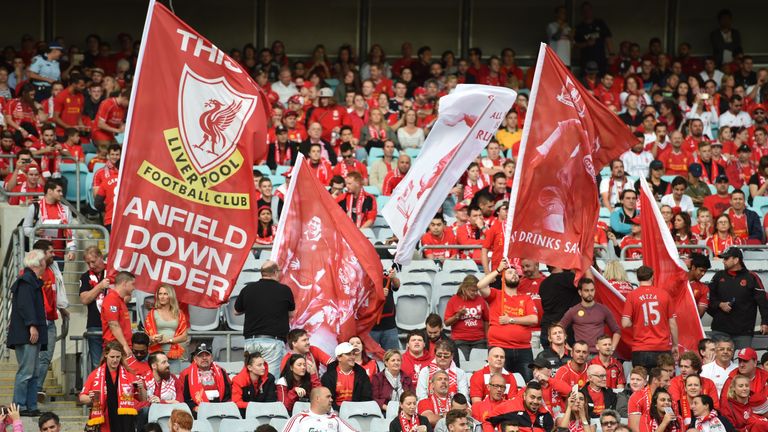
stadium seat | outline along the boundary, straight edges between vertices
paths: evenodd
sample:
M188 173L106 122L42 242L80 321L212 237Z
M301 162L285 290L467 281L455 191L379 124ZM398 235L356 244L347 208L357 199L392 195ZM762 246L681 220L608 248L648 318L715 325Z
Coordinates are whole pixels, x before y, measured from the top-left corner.
M361 228L361 232L373 243L375 243L376 239L376 235L372 229L370 228Z
M372 185L368 185L370 186L364 186L364 191L375 196L379 196L381 193L381 191L379 187Z
M216 329L219 327L221 315L219 307L210 309L191 305L189 307L189 314L190 328L195 331L211 331Z
M275 175L282 175L287 172L291 170L292 168L291 166L281 165L276 166Z
M436 275L432 289L432 299L431 306L433 311L442 317L444 316L445 309L448 301L452 296L456 294L458 287L466 276L463 274L454 274L441 272Z
M370 431L385 431L383 432L389 431L389 425L393 419L389 418L372 418L369 424Z
M240 411L234 402L221 402L217 403L203 402L198 405L197 415L197 419L206 420L209 422L214 431L220 431L220 423L225 419L241 419Z
M604 207L600 207L599 212L599 217L604 219L607 218L609 219L611 215L611 213L610 209Z
M224 311L224 317L228 327L232 330L242 332L244 325L244 314L236 314L234 307L237 300L238 296L237 294L233 294L228 301L223 307Z
M362 432L367 430L369 429L363 429L357 419L358 418L350 418L348 419L344 419L345 422L350 426L352 430L356 431L360 431Z
M260 270L260 263L256 256L257 251L251 250L247 256L243 268L244 271L253 270L253 271Z
M233 289L231 296L237 296L240 292L248 283L255 282L261 279L261 273L253 271L242 271L239 276Z
M768 197L764 196L753 197L752 208L758 213L761 218L765 216L768 211Z
M281 418L273 418L269 420L269 425L273 427L278 431L283 431L289 419Z
M227 361L226 353L227 336L214 336L211 346L212 354L215 361ZM228 361L238 361L243 359L244 343L244 337L241 335L231 335L230 358ZM241 369L239 366L237 370Z
M364 431L371 431L370 425L373 418L383 418L381 411L381 409L375 401L370 401L358 402L346 401L340 407L339 414L341 418L346 420L351 419L357 420L361 427L359 430Z
M95 153L86 153L85 155L85 159L84 159L86 166L90 163L90 161L96 157L98 155Z
M611 175L611 170L610 166L605 166L601 169L600 174L600 176L603 177L607 177Z
M403 271L398 276L400 280L401 284L401 288L409 288L413 286L423 287L427 292L429 294L431 294L432 288L432 279L428 273L422 272L411 272Z
M372 227L373 229L390 228L388 223L386 221L382 215L377 215L377 216Z
M749 261L768 260L768 249L742 249L743 255L745 261Z
M272 183L274 188L276 188L284 184L285 184L286 180L284 176L282 175L270 175L268 176Z
M660 178L664 181L671 183L674 178L678 176L675 175L664 175Z
M259 165L253 167L253 172L257 171L261 172L264 176L271 176L272 172L268 165Z
M254 419L238 419L226 418L220 421L219 431L234 432L253 432L260 424L260 422Z
M402 268L402 273L424 273L428 274L432 279L439 269L437 264L432 260L423 259L421 260L414 260L410 263Z
M149 311L145 303L148 299L152 303L154 303L154 295L145 292L137 289L135 289L133 295L136 303L135 304L138 317L140 322L143 324Z
M294 403L294 404L291 415L293 416L299 414L300 412L309 410L310 406L310 402L298 401Z
M66 197L67 201L74 203L77 201L78 185L79 187L79 197L81 201L87 200L87 187L88 189L87 178L88 172L87 165L83 163L79 163L80 168L79 175L79 180L75 163L62 163L60 166L62 177L66 178L68 183L67 186Z
M383 244L390 238L394 235L393 231L391 229L387 228L383 228L378 231L376 238L377 236L377 241Z
M254 419L261 423L266 423L275 418L282 418L288 420L290 416L285 406L282 402L267 402L261 403L253 402L249 402L246 410L245 419Z
M401 286L399 290L394 293L394 298L396 310L396 324L398 328L407 331L423 328L426 318L429 313L430 297L426 287L415 285L417 286Z
M148 422L156 422L160 424L164 432L169 432L168 422L173 410L178 409L183 410L191 414L191 411L189 407L186 403L166 404L156 404L158 403L150 405L148 416Z
M398 416L399 412L399 401L395 400L390 400L387 405L386 414L385 418L390 420L395 418Z
M88 172L86 175L86 195L85 200L91 208L95 210L95 198L93 192L93 183L94 173Z
M525 387L526 383L525 380L521 374L516 372L517 373L513 373L518 389Z
M95 163L93 167L93 171L91 172L95 173L102 169L102 168L106 166L106 163L102 162L97 162L99 163Z
M453 273L474 274L478 272L478 267L476 263L472 260L466 259L451 259L443 261L442 272Z
M369 152L368 157L368 165L369 167L373 165L377 160L383 158L384 154L382 148L376 147L372 147Z
M405 148L405 153L413 159L415 159L419 156L421 152L421 148Z
M216 364L220 367L224 369L231 378L235 376L242 370L244 365L244 361L217 361ZM223 358L226 356L223 354Z
M191 432L214 432L212 427L210 423L206 420L194 420L192 427ZM161 426L168 423L167 421L163 423L162 422ZM165 431L165 427L163 430Z
M380 195L376 197L378 212L380 213L383 208L385 207L388 202L390 198L390 196L389 196Z
M307 411L309 408L309 402L295 401L297 402L293 404L293 411L291 411L291 415L294 416L299 413L303 411Z

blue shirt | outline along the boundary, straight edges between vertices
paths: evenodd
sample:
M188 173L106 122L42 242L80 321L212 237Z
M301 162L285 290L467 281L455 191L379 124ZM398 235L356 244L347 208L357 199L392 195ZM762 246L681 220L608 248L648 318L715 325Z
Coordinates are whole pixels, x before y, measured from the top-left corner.
M56 81L60 80L61 75L59 62L55 60L48 60L47 56L43 55L33 57L31 66L29 67L29 71L33 72L39 75ZM43 81L33 81L34 85L47 86L51 86L51 83Z

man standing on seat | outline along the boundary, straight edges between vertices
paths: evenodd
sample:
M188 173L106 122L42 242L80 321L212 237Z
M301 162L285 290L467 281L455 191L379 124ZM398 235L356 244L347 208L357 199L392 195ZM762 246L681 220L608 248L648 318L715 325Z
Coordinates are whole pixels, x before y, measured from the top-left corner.
M292 318L295 310L295 303L293 293L289 287L279 282L279 270L277 264L272 261L266 261L261 268L262 279L256 282L249 283L244 287L235 301L234 310L236 315L245 314L243 332L244 340L244 350L249 353L259 352L268 364L268 370L278 374L280 370L280 363L286 351L285 343L289 328L289 322Z

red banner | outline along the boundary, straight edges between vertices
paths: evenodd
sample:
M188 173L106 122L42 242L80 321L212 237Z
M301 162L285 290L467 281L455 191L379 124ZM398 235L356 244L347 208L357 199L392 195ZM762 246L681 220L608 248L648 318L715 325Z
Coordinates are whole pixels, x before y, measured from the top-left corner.
M291 328L301 327L309 332L313 344L332 354L338 341L346 341L351 337L357 335L361 337L368 352L383 354L381 347L370 338L369 333L376 322L384 303L383 286L383 270L380 258L370 242L345 213L311 171L303 156L299 155L293 170L271 256L281 270L281 282L291 287L296 302L296 312Z
M145 292L154 292L159 283L175 286L179 301L203 307L215 307L227 300L254 240L256 228L254 185L252 179L253 161L262 159L266 151L266 125L268 105L266 99L253 80L236 62L158 3L151 2L144 29L131 100L109 254L112 270L127 270L137 275L136 286Z
M600 169L627 150L635 140L629 129L619 118L596 99L579 83L551 49L542 44L539 54L513 185L509 210L506 238L508 257L527 258L558 267L574 269L579 273L586 271L592 263L595 229L599 213L598 194L595 176Z
M665 223L651 191L645 179L641 178L641 186L639 201L643 210L640 214L640 218L642 229L643 263L654 270L654 285L658 288L666 290L671 300L677 315L677 322L679 338L678 343L678 349L681 354L686 351L697 352L699 340L705 337L694 297L688 281L687 270L681 262L678 252L670 232Z

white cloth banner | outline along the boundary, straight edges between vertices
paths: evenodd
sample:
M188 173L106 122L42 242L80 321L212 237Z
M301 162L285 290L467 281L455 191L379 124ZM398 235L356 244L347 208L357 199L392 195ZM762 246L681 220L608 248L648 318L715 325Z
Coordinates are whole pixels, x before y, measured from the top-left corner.
M480 85L459 85L454 92L440 99L438 119L425 141L422 151L408 173L395 189L389 201L382 211L384 217L399 240L394 261L402 265L409 264L416 245L426 230L432 218L438 211L452 188L470 164L480 153L495 134L498 128L515 101L517 93L509 88Z

